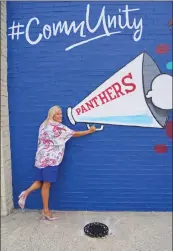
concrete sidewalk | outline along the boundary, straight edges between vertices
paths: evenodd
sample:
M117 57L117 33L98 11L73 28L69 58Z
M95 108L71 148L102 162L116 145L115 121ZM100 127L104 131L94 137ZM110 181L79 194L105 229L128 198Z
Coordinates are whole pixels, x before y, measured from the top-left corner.
M19 211L14 211L11 215L1 218L1 245L2 251L53 251L172 251L172 213L154 213L108 212L57 212L59 220L54 222L50 222L40 219L40 212L32 211L27 211L23 212ZM86 236L83 231L85 224L94 221L98 221L107 224L110 230L109 236L102 239L94 239Z

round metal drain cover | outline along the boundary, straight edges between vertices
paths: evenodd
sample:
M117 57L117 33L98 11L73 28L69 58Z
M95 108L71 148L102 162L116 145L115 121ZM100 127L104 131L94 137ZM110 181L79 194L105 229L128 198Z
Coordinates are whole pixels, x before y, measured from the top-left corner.
M97 222L93 222L95 223L90 223L85 226L84 229L85 234L91 237L93 237L100 238L105 236L108 235L109 230L107 226L105 224Z

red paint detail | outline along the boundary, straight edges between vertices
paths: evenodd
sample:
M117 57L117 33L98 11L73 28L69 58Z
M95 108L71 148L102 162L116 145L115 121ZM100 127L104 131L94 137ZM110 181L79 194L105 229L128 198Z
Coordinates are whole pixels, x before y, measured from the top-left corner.
M162 144L159 144L154 147L155 152L160 153L164 153L168 151L168 147L166 145Z
M168 25L171 26L173 26L173 19L170 20Z
M77 115L80 115L81 111L81 109L79 108L76 109Z
M133 79L132 74L133 73L129 73L129 74L123 77L122 79L122 83L123 85L128 87L128 86L132 88L130 90L126 89L125 90L125 91L127 94L134 91L136 88L136 84L132 83L126 83L125 80L128 79Z
M105 104L106 103L110 102L115 99L125 95L136 90L136 84L132 83L127 83L125 80L128 78L133 79L133 77L131 73L128 74L121 79L121 83L120 81L115 83L108 87L96 96L89 100L88 102L84 103L78 108L76 110L77 115L80 115L81 113L85 113L94 108ZM128 90L127 88L131 87ZM126 89L124 88L125 85Z
M169 46L166 44L160 44L162 45L158 45L156 48L156 53L161 54L167 53L169 50Z
M169 138L173 139L173 122L171 121L170 120L167 124L166 129L166 133Z

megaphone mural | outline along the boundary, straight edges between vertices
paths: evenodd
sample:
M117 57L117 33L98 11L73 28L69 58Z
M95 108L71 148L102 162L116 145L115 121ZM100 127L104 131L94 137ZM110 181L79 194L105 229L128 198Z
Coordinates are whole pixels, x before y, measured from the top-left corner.
M73 108L69 107L67 110L67 114L70 121L74 126L78 122L84 122L88 124L92 123L101 125L102 126L96 130L103 130L104 124L142 127L163 128L166 126L169 112L172 108L172 76L161 73L158 67L150 56L146 53L142 53L108 79L91 93L91 94Z

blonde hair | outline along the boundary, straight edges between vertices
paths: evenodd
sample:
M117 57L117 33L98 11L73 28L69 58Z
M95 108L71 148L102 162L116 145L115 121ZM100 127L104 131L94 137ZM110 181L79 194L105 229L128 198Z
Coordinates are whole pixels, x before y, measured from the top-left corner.
M54 115L59 111L62 110L60 106L54 106L50 108L48 112L48 114L46 120L42 123L46 125L47 125L50 119L51 120L52 120Z

